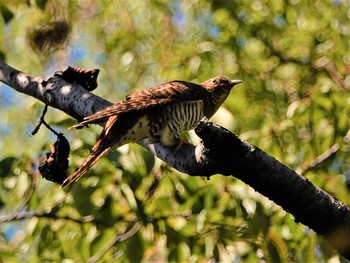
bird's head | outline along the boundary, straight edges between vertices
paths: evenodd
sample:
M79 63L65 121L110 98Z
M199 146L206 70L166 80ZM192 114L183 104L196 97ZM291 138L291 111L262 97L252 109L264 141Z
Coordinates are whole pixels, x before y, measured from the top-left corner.
M243 81L239 80L231 80L221 76L219 77L214 77L202 83L202 86L208 91L210 95L207 102L206 101L205 110L205 115L209 118L214 114L226 99L228 96L232 88L237 84L241 83Z
M228 92L236 85L243 82L240 80L231 80L221 76L217 76L219 77L214 77L202 83L202 86L206 88L209 91L213 92L216 90L220 90Z

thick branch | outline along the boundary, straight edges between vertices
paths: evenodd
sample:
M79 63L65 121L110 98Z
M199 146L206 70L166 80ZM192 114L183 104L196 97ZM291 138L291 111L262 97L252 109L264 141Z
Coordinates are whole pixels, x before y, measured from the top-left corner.
M276 203L294 216L297 222L301 222L323 236L345 257L350 259L350 209L345 205L314 185L305 178L299 175L258 148L241 140L235 135L227 130L204 119L195 130L198 135L204 142L196 147L187 144L172 155L163 156L166 147L159 145L149 147L154 154L160 154L161 158L179 170L193 175L204 176L209 176L213 174L233 175ZM179 161L183 156L184 162Z
M79 85L69 83L58 77L53 77L46 79L42 77L33 77L23 73L9 66L0 59L0 81L22 93L32 96L50 106L61 110L73 117L79 119L93 113L110 105L111 103L89 92Z
M198 136L204 141L201 145L195 146L186 144L176 150L159 144L155 145L148 145L149 150L164 161L178 170L196 176L210 176L214 174L232 175L246 183L293 215L297 221L302 223L325 237L334 248L343 256L350 259L350 209L345 205L314 185L305 178L299 175L258 148L241 140L234 134L223 128L204 120L198 126L195 130Z
M230 132L207 121L202 121L196 129L196 133L202 138L203 143L197 146L184 144L177 148L173 147L166 147L160 144L148 145L144 143L140 143L158 157L176 169L189 174L208 177L214 174L233 175L249 185L284 208L294 216L296 220L308 226L320 234L325 236L330 243L344 256L350 259L350 210L346 206L315 186L305 178L299 175L259 149L241 140ZM34 97L53 107L57 108L76 118L80 118L95 112L110 105L111 103L87 91L80 86L68 83L57 77L53 77L46 80L39 77L31 77L12 68L0 61L0 81L19 91Z

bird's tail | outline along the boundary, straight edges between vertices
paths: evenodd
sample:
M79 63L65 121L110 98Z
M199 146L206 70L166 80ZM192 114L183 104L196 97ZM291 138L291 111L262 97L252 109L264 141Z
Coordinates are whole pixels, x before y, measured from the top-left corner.
M62 188L67 186L76 181L86 173L90 167L94 165L97 161L111 151L111 147L102 146L101 144L96 144L93 148L91 153L90 154L78 168L65 180L61 186Z

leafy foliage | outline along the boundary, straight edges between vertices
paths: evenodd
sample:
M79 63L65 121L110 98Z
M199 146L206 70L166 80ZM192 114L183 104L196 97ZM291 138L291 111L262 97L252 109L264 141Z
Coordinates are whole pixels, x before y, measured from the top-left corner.
M349 1L280 1L276 0L236 1L129 1L11 1L1 6L1 15L0 52L11 66L33 75L49 75L70 65L101 70L97 93L113 102L121 99L129 92L174 79L181 79L199 83L217 74L242 79L244 84L236 88L213 120L266 151L345 203L350 204L349 192L345 183L350 178L349 88L350 84L349 23ZM43 128L34 138L28 136L39 118L43 105L33 99L17 94L4 85L0 87L1 146L0 165L0 260L5 262L28 261L61 261L67 259L86 262L105 261L201 261L205 260L255 262L261 259L271 262L300 262L321 261L339 257L317 235L302 225L294 222L293 217L249 187L234 179L217 175L208 180L180 174L165 165L137 145L126 146L111 154L91 170L88 175L68 190L62 190L56 185L40 178L37 168L41 160L38 156L45 153L55 136ZM72 149L70 163L76 168L92 145L99 131L98 127L74 131L66 130L73 122L63 113L51 109L45 120L65 134L70 141ZM29 33L36 29L63 20L69 22L70 36L48 52L39 53L30 41Z

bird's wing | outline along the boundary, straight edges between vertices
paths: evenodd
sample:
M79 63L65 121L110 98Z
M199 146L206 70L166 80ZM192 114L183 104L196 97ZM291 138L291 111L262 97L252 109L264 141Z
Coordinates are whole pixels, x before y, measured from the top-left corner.
M135 92L125 97L125 99L119 102L93 114L85 117L83 121L73 126L74 127L79 127L85 125L85 124L102 122L111 116L116 116L120 114L152 108L166 105L170 103L176 103L188 101L198 101L206 90L202 86L192 83L180 81L172 81L170 82L154 86L153 87Z

